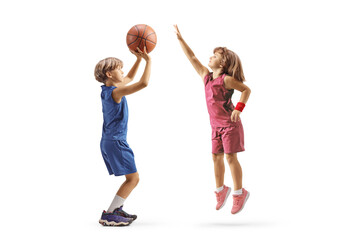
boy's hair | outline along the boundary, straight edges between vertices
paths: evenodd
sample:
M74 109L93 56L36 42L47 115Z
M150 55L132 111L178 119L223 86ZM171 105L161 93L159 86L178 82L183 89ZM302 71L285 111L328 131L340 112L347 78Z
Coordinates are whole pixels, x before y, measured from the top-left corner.
M245 80L245 79L242 66L240 59L237 54L230 50L225 47L216 47L213 51L215 55L216 51L218 53L222 56L222 60L223 68L224 73L229 75L242 82L246 81Z
M122 61L118 59L113 57L109 57L98 62L95 68L94 73L96 80L102 83L105 83L107 79L106 72L114 70L119 67L121 68L123 67L123 63Z

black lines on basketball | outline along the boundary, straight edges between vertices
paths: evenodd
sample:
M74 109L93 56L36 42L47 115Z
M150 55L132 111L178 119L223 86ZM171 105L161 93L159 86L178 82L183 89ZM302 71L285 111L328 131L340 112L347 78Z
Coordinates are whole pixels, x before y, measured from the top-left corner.
M155 34L155 32L153 32L149 34L145 37L145 41L148 41L156 45L156 42L146 39L151 35Z
M137 24L130 29L127 34L127 44L129 48L129 49L134 51L138 48L142 51L144 51L144 47L146 47L148 53L149 53L155 48L157 41L156 33L155 32L149 25L141 24Z

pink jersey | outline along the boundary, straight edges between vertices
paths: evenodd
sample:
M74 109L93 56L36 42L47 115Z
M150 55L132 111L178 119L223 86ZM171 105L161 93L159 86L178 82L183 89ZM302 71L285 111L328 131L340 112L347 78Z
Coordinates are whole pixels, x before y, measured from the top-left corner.
M241 125L241 120L238 122L231 122L231 116L233 109L234 111L234 106L231 100L234 90L227 90L224 85L224 79L227 74L223 74L216 79L212 79L213 72L205 76L204 81L205 87L205 91L207 106L210 117L210 122L212 127L224 127L237 126Z

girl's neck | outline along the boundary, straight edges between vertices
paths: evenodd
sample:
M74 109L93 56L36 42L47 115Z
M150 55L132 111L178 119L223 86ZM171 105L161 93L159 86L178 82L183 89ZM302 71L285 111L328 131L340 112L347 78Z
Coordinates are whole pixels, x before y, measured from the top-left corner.
M220 68L218 69L213 69L213 79L215 79L222 75L223 73L222 74L222 69Z

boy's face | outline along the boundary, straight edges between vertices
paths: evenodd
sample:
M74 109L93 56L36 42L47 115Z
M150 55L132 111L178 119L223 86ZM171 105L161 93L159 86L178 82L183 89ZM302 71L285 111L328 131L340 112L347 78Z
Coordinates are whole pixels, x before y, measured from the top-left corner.
M218 52L214 52L216 53L212 56L210 58L208 65L211 69L220 68L221 68L221 62L222 58L221 54L218 53Z
M123 74L124 73L121 68L122 67L119 67L115 69L111 71L110 70L111 79L115 82L123 82L124 77Z

